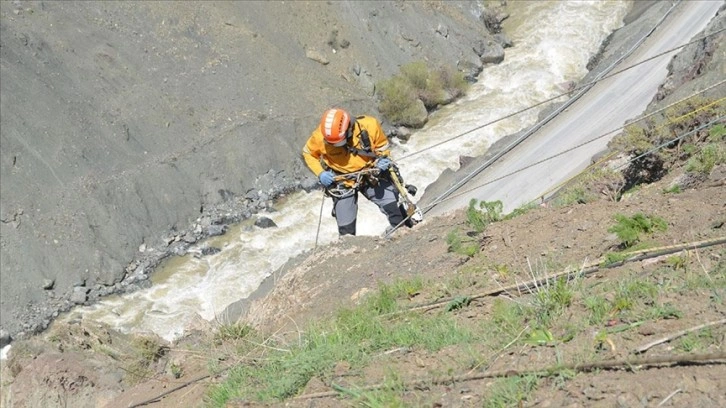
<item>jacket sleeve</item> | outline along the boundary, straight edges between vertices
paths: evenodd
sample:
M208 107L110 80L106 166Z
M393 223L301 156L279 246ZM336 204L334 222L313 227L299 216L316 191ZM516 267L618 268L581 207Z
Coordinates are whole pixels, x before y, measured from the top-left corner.
M302 150L302 155L305 162L308 167L315 175L315 176L319 176L324 170L320 162L320 160L322 153L319 144L316 139L314 132L307 141Z
M377 119L371 118L372 125L368 127L369 136L371 144L371 148L377 156L390 156L390 147L388 139L384 132L380 123Z

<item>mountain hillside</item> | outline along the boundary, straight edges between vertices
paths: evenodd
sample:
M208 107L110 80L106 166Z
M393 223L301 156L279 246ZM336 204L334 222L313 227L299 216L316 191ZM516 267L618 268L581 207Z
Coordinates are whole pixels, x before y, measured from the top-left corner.
M602 161L561 188L549 201L536 201L510 214L501 214L496 203L477 203L448 216L429 218L414 228L398 230L391 238L349 237L298 256L270 278L254 297L228 310L228 315L215 322L202 321L174 345L152 336L126 336L79 318L13 345L12 357L2 368L3 406L153 407L244 406L338 407L343 406L415 407L525 406L548 407L613 406L725 406L726 341L726 127L723 83L711 96L668 107L697 88L721 81L725 60L722 31L680 52L669 67L670 75L647 111L662 111L656 119L636 121L613 140ZM726 25L722 9L705 33L716 33ZM659 149L636 160L633 152L663 144ZM661 144L680 135L682 140Z
M148 284L148 275L161 260L179 251L169 243L180 241L188 246L205 237L223 233L227 226L270 206L271 200L280 193L316 185L300 159L300 149L324 109L337 104L357 113L376 114L375 83L397 73L400 65L413 61L426 61L433 66L447 64L477 75L484 64L477 53L499 45L480 18L483 12L479 2L261 2L1 1L0 6L0 106L2 114L0 164L0 281L0 343L44 330L58 313L113 293L124 293Z

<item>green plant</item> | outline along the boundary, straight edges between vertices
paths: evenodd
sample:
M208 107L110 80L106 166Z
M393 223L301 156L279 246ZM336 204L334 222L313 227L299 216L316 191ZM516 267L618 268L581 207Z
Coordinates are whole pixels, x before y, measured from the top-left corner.
M350 397L356 402L356 406L371 408L403 408L407 406L402 397L405 391L402 380L395 374L390 373L386 377L383 387L372 390L359 390L349 387L344 387L336 384L332 385L334 389L342 394Z
M676 194L681 193L681 189L679 185L674 185L670 187L663 190L663 193L666 194Z
M485 398L484 407L489 408L511 407L522 406L523 402L527 400L533 391L537 388L539 380L537 376L531 375L525 376L515 376L495 381Z
M669 256L666 260L666 264L670 266L672 268L677 270L680 269L685 269L686 267L687 259L684 257L679 255L675 255L673 256Z
M609 252L604 255L603 260L600 265L601 267L605 267L623 262L629 257L629 254L621 252Z
M130 377L130 382L133 383L141 380L147 377L150 373L150 366L166 354L168 347L162 345L158 338L147 336L137 336L132 339L130 344L134 354L127 362L128 365L126 369Z
M183 370L182 366L177 363L173 362L172 362L170 366L170 371L173 378L178 379L183 375Z
M651 319L679 319L683 316L683 312L670 303L663 304L656 304L651 307L646 316Z
M658 292L658 288L653 284L642 279L635 278L619 281L616 286L613 304L613 309L617 311L624 311L633 309L637 303L643 303L652 302Z
M219 326L215 335L215 340L220 341L235 340L242 339L249 335L252 331L251 327L245 324L237 323L231 324L224 324Z
M229 399L241 396L265 402L286 399L296 394L314 377L322 377L333 368L338 361L345 361L355 368L367 363L371 356L398 347L419 348L433 352L454 344L467 344L480 340L473 332L460 326L451 315L427 316L413 313L405 314L402 318L386 319L379 316L398 310L396 299L408 292L409 284L398 284L392 285L382 285L378 292L365 298L361 305L353 308L340 310L333 319L319 322L303 332L297 345L293 345L286 350L266 349L265 358L254 364L245 364L231 369L224 382L209 389L208 400L212 406L223 406Z
M641 233L652 233L656 231L664 231L668 228L665 220L656 216L647 216L641 213L638 213L631 217L620 214L616 214L614 217L617 222L617 224L609 228L608 231L616 234L618 238L622 241L622 245L627 249L640 240Z
M531 330L526 341L527 343L538 346L550 345L555 341L554 337L550 331L546 329L541 328L537 329Z
M492 314L491 322L484 330L495 334L497 339L509 338L510 339L516 336L526 327L525 320L528 315L527 310L524 306L510 301L505 301L499 298L493 301L491 316Z
M468 224L477 232L482 232L488 224L502 220L502 215L503 205L501 201L485 202L487 201L479 201L475 199L471 199L466 212L467 220Z
M415 61L402 66L399 74L378 83L376 87L380 96L379 110L381 114L394 124L404 124L413 122L418 112L418 104L422 103L428 112L439 106L448 102L464 94L468 86L462 73L445 66L435 69L430 69L424 61Z
M584 299L584 304L589 312L588 323L595 325L599 325L603 323L611 312L612 308L609 302L605 298L601 296L593 295L594 296L589 296Z
M447 242L449 251L452 252L469 257L473 257L479 250L479 246L475 243L469 240L465 245L460 235L458 230L453 230L447 234L446 242Z
M713 143L717 143L723 141L726 137L726 125L722 124L717 124L709 129L708 141Z
M451 311L463 308L469 305L472 299L466 296L459 296L450 301L446 308L446 311Z
M560 278L551 283L548 282L544 285L539 286L534 294L533 309L534 318L543 326L548 325L552 319L558 315L572 303L574 293L566 278Z
M539 207L536 202L531 202L522 205L514 210L510 213L503 217L504 220L509 220L525 214L530 211Z
M686 171L696 173L709 174L716 165L726 163L726 149L721 144L711 143L704 146L699 153L695 154L689 158L685 167Z
M418 98L415 90L411 84L401 77L393 77L393 78L379 82L377 87L381 101L379 105L379 110L383 116L387 118L391 123L398 124L405 124L414 123L418 114L418 108L417 104Z

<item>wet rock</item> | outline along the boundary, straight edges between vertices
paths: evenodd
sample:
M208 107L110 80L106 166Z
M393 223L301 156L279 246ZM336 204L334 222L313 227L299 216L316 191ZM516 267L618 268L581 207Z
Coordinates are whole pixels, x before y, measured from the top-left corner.
M502 33L498 33L493 36L493 38L504 48L509 48L513 46L513 42L512 41L506 34Z
M73 292L70 299L74 304L82 304L86 302L89 289L84 287L79 286L75 286L77 287L74 287Z
M255 226L259 227L264 229L273 227L277 227L277 226L274 221L267 217L259 217L255 222Z
M2 329L0 329L0 348L1 348L11 343L12 339L11 335L6 331Z
M221 252L221 249L216 247L206 247L201 249L201 255L204 256L212 255Z
M186 233L182 238L183 241L190 244L197 242L197 238L194 234L190 233Z
M490 41L489 41L480 57L482 64L497 64L501 63L504 59L505 55L504 48L500 44Z
M209 236L219 236L225 234L227 230L227 226L225 225L211 225L206 228L206 234Z

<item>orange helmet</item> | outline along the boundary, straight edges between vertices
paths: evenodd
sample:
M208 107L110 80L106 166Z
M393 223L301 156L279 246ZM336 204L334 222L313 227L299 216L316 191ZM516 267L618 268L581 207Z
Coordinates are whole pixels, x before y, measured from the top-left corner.
M334 108L332 109L326 110L322 116L320 124L320 130L326 142L335 146L342 146L346 143L349 126L351 122L349 114L343 109Z

